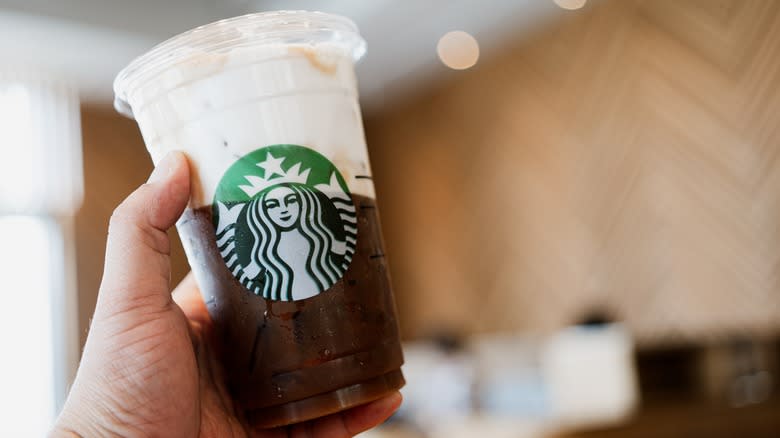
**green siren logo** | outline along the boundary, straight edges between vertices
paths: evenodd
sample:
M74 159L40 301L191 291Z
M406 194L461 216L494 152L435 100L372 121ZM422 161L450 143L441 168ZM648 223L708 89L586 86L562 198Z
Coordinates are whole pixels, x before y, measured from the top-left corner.
M219 251L228 268L238 281L249 290L268 299L286 301L300 300L317 295L333 286L343 275L351 262L357 239L356 212L344 179L336 168L328 159L311 149L295 145L274 145L255 150L235 162L223 176L217 188L213 205L213 219Z

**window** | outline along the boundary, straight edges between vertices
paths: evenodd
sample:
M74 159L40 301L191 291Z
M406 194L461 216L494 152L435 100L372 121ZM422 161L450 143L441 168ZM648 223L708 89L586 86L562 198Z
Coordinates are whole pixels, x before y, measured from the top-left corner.
M73 216L82 198L81 148L78 98L72 89L60 83L29 73L0 73L0 289L2 293L3 314L0 318L0 344L4 359L0 367L0 410L3 414L3 436L45 436L62 404L77 365L78 347L73 250Z

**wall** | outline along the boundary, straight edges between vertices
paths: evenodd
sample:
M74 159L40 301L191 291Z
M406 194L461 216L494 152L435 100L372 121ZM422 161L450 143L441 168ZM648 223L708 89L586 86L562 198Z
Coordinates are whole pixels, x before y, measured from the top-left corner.
M470 332L513 330L545 332L576 320L590 309L605 308L625 321L643 343L701 340L741 334L774 335L780 326L780 257L780 122L780 2L769 0L740 1L608 0L593 2L530 42L519 43L483 60L472 70L445 75L453 79L426 96L367 120L369 142L404 335L413 337L444 327Z

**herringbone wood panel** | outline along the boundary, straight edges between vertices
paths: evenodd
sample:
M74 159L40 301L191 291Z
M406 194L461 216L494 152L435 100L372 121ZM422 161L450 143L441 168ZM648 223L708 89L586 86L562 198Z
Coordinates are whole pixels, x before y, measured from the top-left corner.
M571 14L541 36L487 56L470 72L442 74L454 78L434 93L368 121L368 134L404 331L413 336L444 325L468 331L520 330L544 332L574 321L590 309L605 306L626 322L643 343L695 340L742 334L774 335L780 325L780 4L773 0L603 0Z

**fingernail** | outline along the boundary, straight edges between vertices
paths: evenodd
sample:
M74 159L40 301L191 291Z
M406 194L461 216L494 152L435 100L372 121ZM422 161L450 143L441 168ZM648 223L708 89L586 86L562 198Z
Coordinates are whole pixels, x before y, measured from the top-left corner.
M171 174L176 163L177 162L176 158L177 152L168 152L157 164L155 168L151 174L147 182L152 183L164 180Z
M377 411L387 415L391 414L397 410L400 406L402 402L402 395L398 392L395 393L380 400L375 404L374 409Z
M399 409L399 408L403 401L403 397L401 393L397 392L391 396L392 403L390 404L392 412L394 412Z

